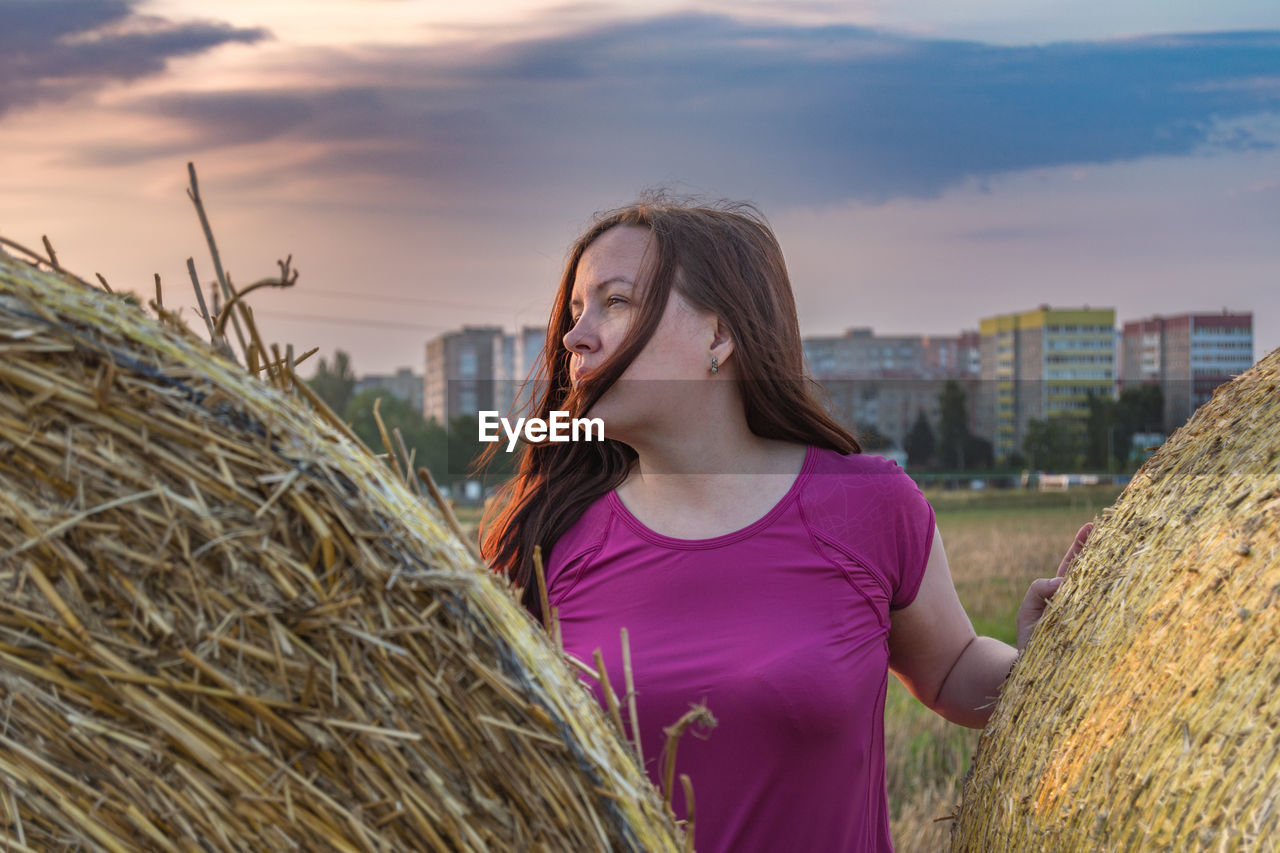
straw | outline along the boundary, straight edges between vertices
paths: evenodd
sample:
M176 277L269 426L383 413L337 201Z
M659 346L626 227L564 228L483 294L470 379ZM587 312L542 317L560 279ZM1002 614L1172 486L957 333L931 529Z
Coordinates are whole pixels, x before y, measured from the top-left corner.
M520 608L508 586L478 562L437 507L376 460L299 380L286 353L256 380L165 312L158 323L124 300L0 251L0 717L0 848L114 850L679 850L685 843L657 792L546 632ZM245 321L249 353L270 362L240 291L220 309Z
M1114 506L1105 512L1010 677L979 744L953 832L954 850L1270 850L1280 836L1280 673L1280 353L1279 349L1218 391L1141 469Z

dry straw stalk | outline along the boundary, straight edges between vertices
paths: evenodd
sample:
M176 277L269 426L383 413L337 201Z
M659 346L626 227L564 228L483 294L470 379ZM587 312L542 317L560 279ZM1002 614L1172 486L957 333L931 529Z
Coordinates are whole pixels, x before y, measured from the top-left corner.
M1217 393L1143 468L1098 526L1007 683L978 748L953 835L955 851L1026 850L1273 850L1280 836L1280 561L1280 351L1275 351Z
M174 322L158 323L123 300L0 252L0 836L10 849L161 850L678 850L684 845L659 796L549 640L433 510L361 447L321 421L293 394L292 357L259 349L250 357L276 384L256 380Z

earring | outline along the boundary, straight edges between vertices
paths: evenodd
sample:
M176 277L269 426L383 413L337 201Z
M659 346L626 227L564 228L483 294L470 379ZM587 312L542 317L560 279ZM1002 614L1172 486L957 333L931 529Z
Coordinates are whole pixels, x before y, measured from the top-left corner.
M713 355L711 358L710 372L713 374L717 374L719 369L717 357Z

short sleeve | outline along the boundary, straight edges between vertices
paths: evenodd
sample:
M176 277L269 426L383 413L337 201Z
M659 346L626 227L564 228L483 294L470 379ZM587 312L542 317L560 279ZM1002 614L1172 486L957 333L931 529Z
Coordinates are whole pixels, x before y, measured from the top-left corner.
M897 539L896 548L899 573L890 605L891 609L902 609L913 602L924 576L934 537L936 523L934 510L914 481L899 469L900 473L897 499L885 507L891 516L891 525Z
M553 606L571 589L583 570L599 550L608 531L609 515L607 502L603 497L591 505L553 546L546 564L546 578L550 602Z
M891 609L902 609L913 601L923 578L934 536L935 512L915 482L894 461L867 454L842 455L826 450L809 482L804 499L806 518L820 538L871 573L883 587Z

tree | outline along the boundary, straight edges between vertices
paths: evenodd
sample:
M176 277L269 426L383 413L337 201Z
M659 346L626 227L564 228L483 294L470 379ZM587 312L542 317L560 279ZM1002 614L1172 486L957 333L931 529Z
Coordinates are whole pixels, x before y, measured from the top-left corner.
M963 458L968 469L989 468L994 464L994 451L992 443L988 440L969 433L966 438L964 445L964 453Z
M933 458L936 443L934 433L922 409L918 415L904 442L906 451L908 455L908 465L912 467L920 467L927 466Z
M939 464L945 468L963 470L967 467L974 467L976 460L972 459L967 452L972 446L966 409L966 395L960 384L953 379L948 379L939 394L940 414L938 445Z
M448 479L452 484L476 478L472 473L473 465L485 447L479 440L479 418L471 415L460 415L450 419L448 427ZM504 449L499 449L503 456L507 455ZM505 437L499 439L505 442Z
M348 354L341 350L336 350L334 358L334 365L331 370L323 357L320 360L315 374L306 384L338 415L345 413L353 395L356 379Z
M1163 432L1163 396L1160 386L1154 383L1141 385L1123 391L1114 406L1114 422L1113 451L1122 468L1130 466L1133 438L1137 432Z
M450 420L448 430L448 448L447 481L454 485L470 480L479 480L487 487L495 485L507 479L514 473L517 459L524 450L518 444L516 449L510 452L506 450L508 439L500 430L498 448L488 463L477 471L476 466L479 459L493 444L479 441L479 418L473 415L459 415Z
M1085 422L1085 463L1087 467L1110 470L1115 463L1121 468L1128 467L1133 435L1140 432L1162 432L1163 396L1159 385L1148 384L1124 390L1117 401L1091 394L1087 400L1088 412Z
M1116 413L1115 402L1106 397L1090 393L1086 401L1088 412L1085 422L1085 466L1097 470L1109 469L1109 449L1114 442L1114 432Z
M1163 432L1163 393L1159 384L1151 383L1127 389L1122 392L1117 403L1118 420L1127 427L1131 427L1134 432Z
M426 420L405 401L382 389L368 389L355 396L347 406L343 417L360 439L376 453L385 452L385 445L373 414L374 405L379 399L378 412L391 440L395 444L395 430L399 429L407 449L413 457L414 477L418 467L427 467L438 482L444 482L448 472L447 449L448 441L446 432L434 419Z
M1031 420L1028 425L1027 432L1023 442L1023 449L1030 467L1038 469L1064 471L1076 469L1083 450L1082 431L1077 424L1067 418L1056 417L1046 420Z

